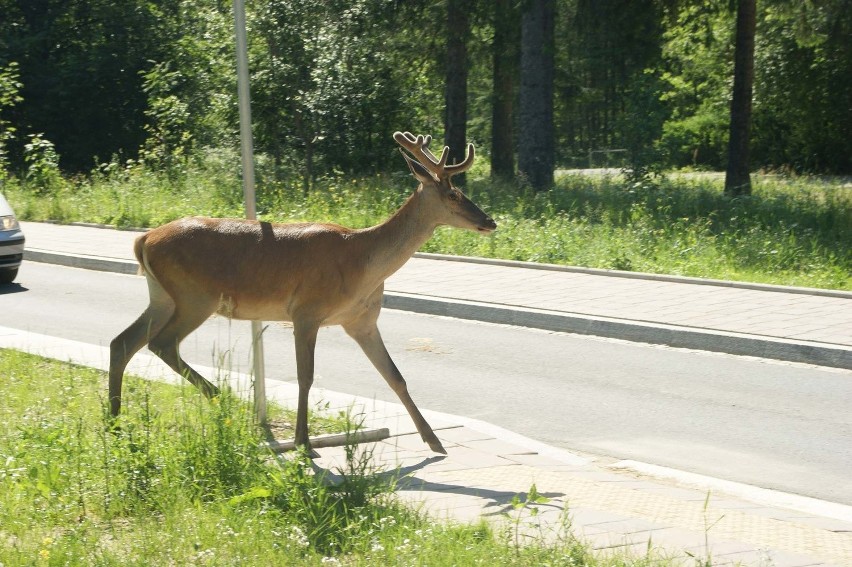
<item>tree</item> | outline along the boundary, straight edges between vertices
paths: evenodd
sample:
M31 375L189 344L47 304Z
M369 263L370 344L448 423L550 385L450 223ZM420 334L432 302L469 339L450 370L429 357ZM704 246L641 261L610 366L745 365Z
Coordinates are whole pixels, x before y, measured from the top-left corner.
M19 94L22 85L19 81L19 76L18 63L12 62L4 67L0 67L0 180L4 179L7 173L8 161L6 146L9 140L14 138L15 129L10 122L4 119L4 109L10 109L23 100Z
M852 175L852 110L852 56L852 11L849 0L821 0L817 2L798 2L794 0L775 0L761 3L758 13L755 52L755 97L750 158L755 166L775 168L782 167L805 173L818 172Z
M515 88L518 65L520 30L518 11L510 0L497 0L493 3L494 15L494 32L492 44L493 78L492 97L491 152L491 177L507 180L514 178L515 172L514 147L514 108Z
M587 156L591 150L628 149L628 161L624 162L624 153L602 153L589 165L635 165L653 158L653 141L658 137L663 118L653 100L659 97L658 84L654 79L661 71L662 3L658 0L577 0L574 13L557 21L556 84L555 116L557 132L557 157L561 162L572 160L578 165L585 163L579 156Z
M756 0L738 0L736 27L736 38L734 64L734 78L731 108L730 133L728 151L728 161L725 182L725 193L730 196L747 195L751 193L749 151L752 105L752 94L754 78L754 55L756 20Z
M467 91L468 71L467 40L470 29L470 21L468 13L469 3L462 0L447 0L447 42L445 68L446 73L445 94L445 145L450 148L448 163L460 163L464 160L467 141ZM455 177L455 184L464 185L464 174L460 174Z
M554 129L553 114L554 70L554 19L555 15L554 0L531 0L525 7L522 18L520 106L520 119L518 153L518 169L536 191L548 190L553 183L554 161Z
M665 106L668 116L664 123L658 145L666 157L668 166L681 167L686 166L717 169L724 169L726 162L726 147L730 122L730 85L735 37L735 20L728 7L728 0L710 0L699 3L676 3L665 14L663 39L662 88L659 97Z
M139 73L148 70L151 60L160 60L164 46L175 40L163 22L172 20L178 0L165 0L156 4L137 0L121 3L108 0L75 1L69 0L39 0L28 2L0 1L4 23L0 28L0 64L13 61L20 63L21 103L15 107L12 119L20 132L27 131L39 133L54 143L63 167L72 171L88 171L94 164L94 157L107 161L115 154L133 155L143 142L147 98L142 88L143 80Z
M250 24L253 112L258 152L272 154L277 180L301 178L303 189L310 189L313 179L334 171L361 173L379 171L392 155L392 132L417 125L415 117L422 109L439 106L440 92L426 100L419 82L425 74L422 58L433 55L434 50L423 47L423 39L413 27L421 25L423 17L417 6L406 6L391 11L387 0L354 0L349 2L269 0L258 5Z

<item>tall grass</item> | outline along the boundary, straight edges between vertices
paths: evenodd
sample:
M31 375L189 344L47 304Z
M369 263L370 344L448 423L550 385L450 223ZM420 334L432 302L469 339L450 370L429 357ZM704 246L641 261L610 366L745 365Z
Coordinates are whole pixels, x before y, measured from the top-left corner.
M702 177L670 177L651 182L630 184L619 176L559 176L554 190L538 194L507 184L494 184L485 177L472 177L465 191L498 221L498 229L491 238L442 227L424 247L424 251L624 270L851 290L852 282L852 188L814 178L784 178L755 175L753 196L733 199L723 196L721 181ZM227 155L211 155L178 173L165 174L140 167L105 166L88 178L57 182L46 193L28 181L9 179L3 189L23 219L96 222L123 227L151 227L185 215L241 216L243 212L241 187ZM262 167L257 200L261 218L273 221L330 221L358 228L381 222L399 207L415 185L407 173L354 179L338 176L320 179L306 196L298 179L292 183L265 181Z
M393 499L393 476L374 474L368 452L350 448L346 465L336 483L299 453L281 461L262 448L263 432L252 424L251 407L226 393L209 403L194 389L147 382L128 377L125 384L126 411L122 415L120 432L111 430L105 416L104 372L43 359L11 350L0 350L0 373L4 395L0 396L0 564L8 567L30 565L111 566L146 565L515 565L672 565L652 553L642 557L596 556L567 532L554 539L518 537L518 523L503 532L483 523L468 525L435 522Z
M471 184L469 192L476 192L478 200L497 213L499 229L491 240L477 240L474 235L448 231L441 232L427 244L428 250L612 269L852 290L852 188L809 180L781 180L756 176L754 195L734 200L724 196L720 182L709 180L662 179L658 183L628 187L620 178L568 176L559 179L555 189L542 194L513 196L510 192L490 191L484 180Z

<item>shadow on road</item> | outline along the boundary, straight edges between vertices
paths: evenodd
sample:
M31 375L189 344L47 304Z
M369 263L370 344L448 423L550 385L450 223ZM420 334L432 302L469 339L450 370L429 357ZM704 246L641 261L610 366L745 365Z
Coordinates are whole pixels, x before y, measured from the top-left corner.
M0 295L4 295L24 292L29 290L21 284L15 283L5 284L0 285Z

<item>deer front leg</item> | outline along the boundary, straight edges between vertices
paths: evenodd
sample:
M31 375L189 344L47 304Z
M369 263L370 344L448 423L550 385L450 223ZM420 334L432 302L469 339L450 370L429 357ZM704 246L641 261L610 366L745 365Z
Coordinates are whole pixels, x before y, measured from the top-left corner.
M345 331L357 342L372 363L398 397L407 410L423 440L435 453L447 454L440 441L418 409L409 394L406 383L387 351L373 316L344 326Z
M314 357L318 326L314 324L298 323L294 322L294 333L296 354L298 387L299 387L295 436L295 445L304 447L310 455L308 423L308 414L309 394L314 378Z

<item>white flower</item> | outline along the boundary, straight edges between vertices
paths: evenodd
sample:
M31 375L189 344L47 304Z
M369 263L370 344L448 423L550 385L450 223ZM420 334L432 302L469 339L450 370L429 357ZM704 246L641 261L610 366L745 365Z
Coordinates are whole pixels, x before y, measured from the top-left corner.
M208 562L212 562L214 558L215 553L213 549L206 549L202 550L195 554L194 559L195 562L203 564Z
M380 518L379 523L382 528L396 525L396 521L394 517L392 516L388 516L386 517Z
M289 541L295 544L299 547L305 548L309 546L309 541L307 537L301 529L297 526L292 526L289 533L287 537Z

